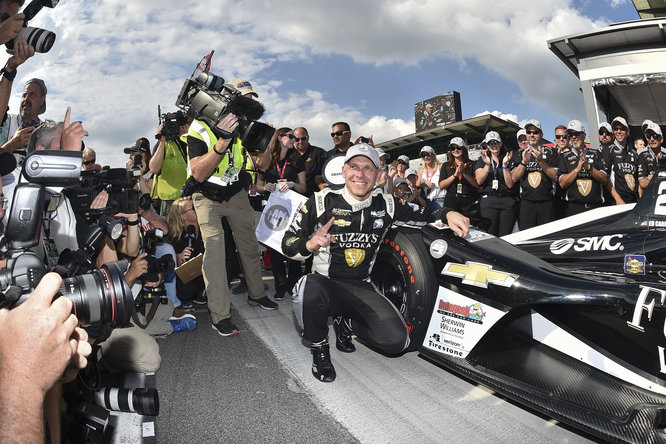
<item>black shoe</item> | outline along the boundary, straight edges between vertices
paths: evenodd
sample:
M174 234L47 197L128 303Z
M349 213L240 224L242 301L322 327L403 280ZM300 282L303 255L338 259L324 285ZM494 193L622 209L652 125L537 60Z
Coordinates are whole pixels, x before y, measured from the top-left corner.
M212 328L218 332L222 336L231 336L239 334L238 328L232 323L230 318L222 320L216 324L212 324Z
M192 301L181 301L181 305L182 309L187 310L192 309L193 307Z
M285 298L285 294L284 291L277 291L274 296L274 300L280 301L284 299Z
M247 291L247 286L245 280L241 280L231 291L232 294L236 295L240 294L248 292Z
M346 353L353 353L356 349L352 341L352 336L353 332L351 328L351 320L348 318L344 318L341 316L337 316L333 322L333 327L336 337L336 348L340 351Z
M259 306L263 309L268 310L274 310L278 309L278 304L273 301L266 296L262 297L262 298L255 300L248 298L248 304L252 306Z
M334 381L336 377L336 373L331 361L329 345L326 340L323 344L311 346L311 351L313 356L312 373L315 378L323 382L330 382Z

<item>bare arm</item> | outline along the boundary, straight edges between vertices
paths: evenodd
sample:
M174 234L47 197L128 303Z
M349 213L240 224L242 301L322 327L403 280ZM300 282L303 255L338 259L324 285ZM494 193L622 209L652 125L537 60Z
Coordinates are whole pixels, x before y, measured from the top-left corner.
M161 134L163 125L161 123L157 129L156 134L161 135L159 140L156 148L149 162L149 168L152 174L158 174L161 170L162 165L164 160L165 152L165 148L166 138Z

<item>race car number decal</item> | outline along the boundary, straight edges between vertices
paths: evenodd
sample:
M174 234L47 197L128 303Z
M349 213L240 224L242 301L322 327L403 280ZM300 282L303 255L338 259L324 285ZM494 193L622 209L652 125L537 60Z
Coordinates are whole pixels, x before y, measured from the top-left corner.
M474 347L499 319L507 313L442 287L440 287L437 299L425 337L423 346L432 350L459 358L465 358Z
M658 193L657 191L658 196L655 201L655 207L654 211L655 215L659 215L663 216L666 215L666 180L659 183Z
M656 304L666 305L666 290L649 287L640 285L641 290L636 303L631 321L627 321L627 325L637 330L642 333L646 330L641 324L645 318L643 318L644 312L647 316L647 323L651 322L654 310ZM666 373L666 349L659 345L657 351L659 359L661 373ZM646 303L647 299L651 293L653 296L649 303ZM666 326L664 326L664 333L666 336Z

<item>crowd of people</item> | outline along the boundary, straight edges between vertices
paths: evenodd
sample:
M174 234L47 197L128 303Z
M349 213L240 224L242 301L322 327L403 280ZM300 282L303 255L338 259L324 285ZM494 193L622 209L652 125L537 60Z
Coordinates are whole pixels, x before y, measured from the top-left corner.
M642 122L642 135L629 144L630 129L625 118L617 116L610 123L602 122L598 133L600 150L592 149L585 142L587 135L581 121L572 120L566 125L558 125L554 131L555 144L545 144L541 123L536 120L528 120L516 135L517 148L509 149L498 133L493 130L487 133L481 145L480 154L476 161L470 160L467 145L461 137L454 137L449 142L445 162L440 164L432 147L426 145L420 149L421 165L417 172L409 168L410 160L406 155L398 156L396 165L387 167L386 176L378 186L409 204L435 208L446 206L472 218L490 233L497 236L503 236L517 229L523 230L606 205L617 205L636 202L652 179L665 155L662 151L663 134L659 125L649 120ZM384 166L388 156L380 150Z
M555 129L555 146L545 146L541 122L530 119L517 134L517 149L509 151L497 131L487 132L479 158L472 162L465 140L456 136L449 141L445 162L439 163L435 149L425 144L420 150L421 164L410 169L411 158L402 154L394 161L368 137L353 139L350 125L342 120L331 125L332 150L312 146L306 127L279 127L265 149L249 153L236 131L241 120L261 117L226 113L215 126L179 111L175 117L178 134L167 134L161 123L156 129L154 146L143 136L123 151L129 156L125 169L135 177L125 190L151 198L134 208L114 207L109 191L99 189L86 209L109 213L122 225L122 237L106 237L94 254L93 269L126 258L125 280L134 297L155 300L146 310L134 314L128 325L80 327L66 297L51 303L61 277L48 273L23 306L0 310L0 407L15 408L16 386L26 390L19 425L12 414L0 416L0 429L27 442L44 435L44 410L51 437L58 436L59 425L45 406L56 406L62 383L71 382L76 372L93 359L106 371L155 372L162 362L154 336L191 331L199 324L191 310L194 304L207 305L214 330L221 336L236 336L240 330L231 319L230 282L241 273L249 304L265 310L278 310L278 301L292 295L295 315L303 336L311 345L313 376L329 383L336 378L328 343L328 320L332 316L337 350L348 353L355 351L353 337L386 354L400 354L409 344L408 328L399 312L369 282L374 257L394 220L423 224L441 219L459 236L467 236L470 218L482 222L489 233L502 237L516 228L523 230L603 205L636 202L657 170L663 138L660 126L647 120L641 127L648 147L639 152L629 144L630 129L622 116L602 124L599 132L600 152L586 147L584 126L576 119ZM21 38L0 74L0 103L4 116L0 129L0 151L15 154L18 167L2 177L0 217L9 218L15 188L24 181L20 170L25 156L43 149L81 152L81 176L111 170L98 164L95 150L84 145L83 138L88 135L81 122L71 120L69 107L61 121L42 120L48 91L45 80L34 78L25 82L18 114L9 114L7 106L17 70L35 51ZM45 269L51 269L65 250L79 251L89 218L73 207L63 188L46 187L55 204L44 210L39 245L33 249L43 257ZM261 249L254 230L262 196L292 190L307 197L282 240L281 249L268 248L275 293L270 298L262 280ZM22 0L0 0L0 44L16 36ZM151 259L171 258L176 268L201 260L200 273L187 279L170 268L151 272ZM323 166L340 156L343 183L334 186L328 181ZM237 77L229 83L248 101L259 98L249 81ZM24 349L27 359L17 362L16 351Z

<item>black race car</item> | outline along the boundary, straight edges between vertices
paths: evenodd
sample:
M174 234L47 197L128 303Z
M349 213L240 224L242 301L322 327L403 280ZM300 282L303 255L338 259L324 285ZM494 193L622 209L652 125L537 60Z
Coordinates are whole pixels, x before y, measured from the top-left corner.
M378 255L372 278L377 287L398 306L408 322L413 350L496 391L594 435L613 442L666 442L666 283L660 275L666 268L666 177L656 178L638 204L602 208L540 228L540 236L517 241L519 233L503 240L474 229L466 239L459 238L443 224L431 224L420 230L392 230ZM546 251L545 260L534 255Z

